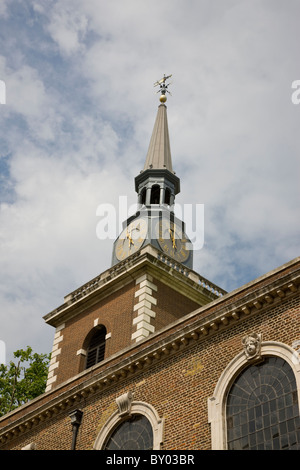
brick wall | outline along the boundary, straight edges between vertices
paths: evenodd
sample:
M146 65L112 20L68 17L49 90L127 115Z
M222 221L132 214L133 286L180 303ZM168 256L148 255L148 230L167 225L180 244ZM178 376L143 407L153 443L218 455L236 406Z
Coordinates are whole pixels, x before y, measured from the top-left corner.
M157 305L156 309L157 313L156 320L156 331L164 327L181 318L185 315L199 307L199 303L194 302L183 295L175 291L168 286L158 280L157 279L156 283L158 287L157 294Z
M57 369L57 377L55 386L67 380L76 375L84 369L85 361L85 356L84 351L87 346L85 339L94 327L103 324L106 328L108 337L106 343L105 358L126 347L131 343L131 339L135 285L134 280L130 283L118 291L103 299L93 306L72 318L64 323L64 328L60 331L64 338L60 343L61 352L57 358L59 362Z
M79 402L74 402L71 408L62 409L47 420L46 425L42 421L26 433L6 444L3 448L19 448L31 442L35 442L38 449L68 449L71 444L72 433L68 413L74 408L80 408L84 413L77 441L77 449L91 449L98 433L105 422L116 409L116 398L129 390L134 393L134 399L151 404L165 421L164 432L163 449L189 450L200 449L211 449L210 429L207 412L207 398L213 395L215 387L224 368L242 349L241 341L243 336L254 331L262 334L263 341L277 341L292 345L294 341L300 339L299 330L300 301L298 296L286 296L284 299L241 321L228 327L224 327L202 339L193 341L186 347L183 346L158 361L117 382L86 397L80 396ZM145 347L145 343L141 345L137 344L136 349Z
M135 341L146 338L149 334L166 326L200 305L189 299L149 275L144 275L124 286L109 296L66 321L57 328L54 339L51 364L50 363L47 391L74 376L85 369L86 349L88 345L86 339L93 328L99 325L106 326L107 336L105 354L106 358L127 347ZM139 323L139 317L148 320ZM142 304L147 306L138 309ZM142 310L144 314L140 315Z

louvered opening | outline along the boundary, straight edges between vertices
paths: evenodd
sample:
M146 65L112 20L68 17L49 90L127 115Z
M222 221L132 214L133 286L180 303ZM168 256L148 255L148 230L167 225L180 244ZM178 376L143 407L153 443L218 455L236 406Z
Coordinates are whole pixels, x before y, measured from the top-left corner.
M154 185L151 190L151 197L150 204L159 204L160 202L160 189L159 185Z
M89 344L87 351L86 365L86 369L100 362L104 359L105 353L105 343L106 331L105 327L101 327L92 337Z

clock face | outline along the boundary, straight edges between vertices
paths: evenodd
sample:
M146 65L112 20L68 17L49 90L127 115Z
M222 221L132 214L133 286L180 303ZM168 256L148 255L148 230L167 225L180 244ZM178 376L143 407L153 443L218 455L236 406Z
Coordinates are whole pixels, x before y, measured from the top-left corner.
M147 231L148 225L147 219L140 218L133 221L126 227L120 235L116 243L115 252L117 259L121 261L135 252L140 249L147 235Z
M189 257L189 251L187 247L188 241L184 233L180 227L166 219L161 219L157 224L156 228L156 232L157 240L161 248L166 254L180 262L186 261Z

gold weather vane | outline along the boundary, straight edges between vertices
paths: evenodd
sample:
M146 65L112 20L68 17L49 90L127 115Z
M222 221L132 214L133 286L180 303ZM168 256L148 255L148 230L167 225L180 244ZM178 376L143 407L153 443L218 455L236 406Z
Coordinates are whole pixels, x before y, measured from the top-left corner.
M167 76L164 74L163 78L159 80L154 83L154 86L160 86L160 91L159 89L157 93L161 92L160 100L163 104L167 100L166 93L167 91L171 96L171 94L167 89L170 84L171 83L166 84L166 80L168 80L171 76L172 78L172 74Z

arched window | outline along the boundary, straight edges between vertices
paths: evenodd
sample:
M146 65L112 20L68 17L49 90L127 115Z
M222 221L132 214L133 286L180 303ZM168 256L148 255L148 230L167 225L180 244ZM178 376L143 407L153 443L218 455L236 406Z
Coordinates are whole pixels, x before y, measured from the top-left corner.
M170 189L168 188L166 188L165 193L165 199L164 203L168 205L170 205L171 193Z
M141 204L145 205L146 203L146 192L147 192L146 188L144 188L141 193Z
M131 416L130 418L122 422L112 433L108 438L103 448L105 450L153 450L153 430L150 421L145 416L136 414Z
M116 401L118 410L114 412L102 426L93 446L94 450L160 450L163 437L163 430L164 420L159 417L156 411L150 404L138 401L132 401L134 396L129 392L117 398Z
M159 185L153 185L151 189L151 193L150 204L159 204L160 200L160 189Z
M208 398L208 420L211 425L212 450L243 449L295 449L300 450L300 422L299 413L300 391L300 356L295 350L286 344L273 341L261 342L261 349L257 359L249 361L249 357L242 351L226 366L219 379L212 397Z
M106 328L103 325L96 327L93 331L88 343L86 358L86 363L85 367L86 369L98 363L104 359L105 354L106 332Z
M300 449L300 423L298 402L296 380L292 369L284 360L278 357L266 357L262 363L254 364L242 371L233 384L228 394L226 408L227 434L227 444L228 450L269 450Z

